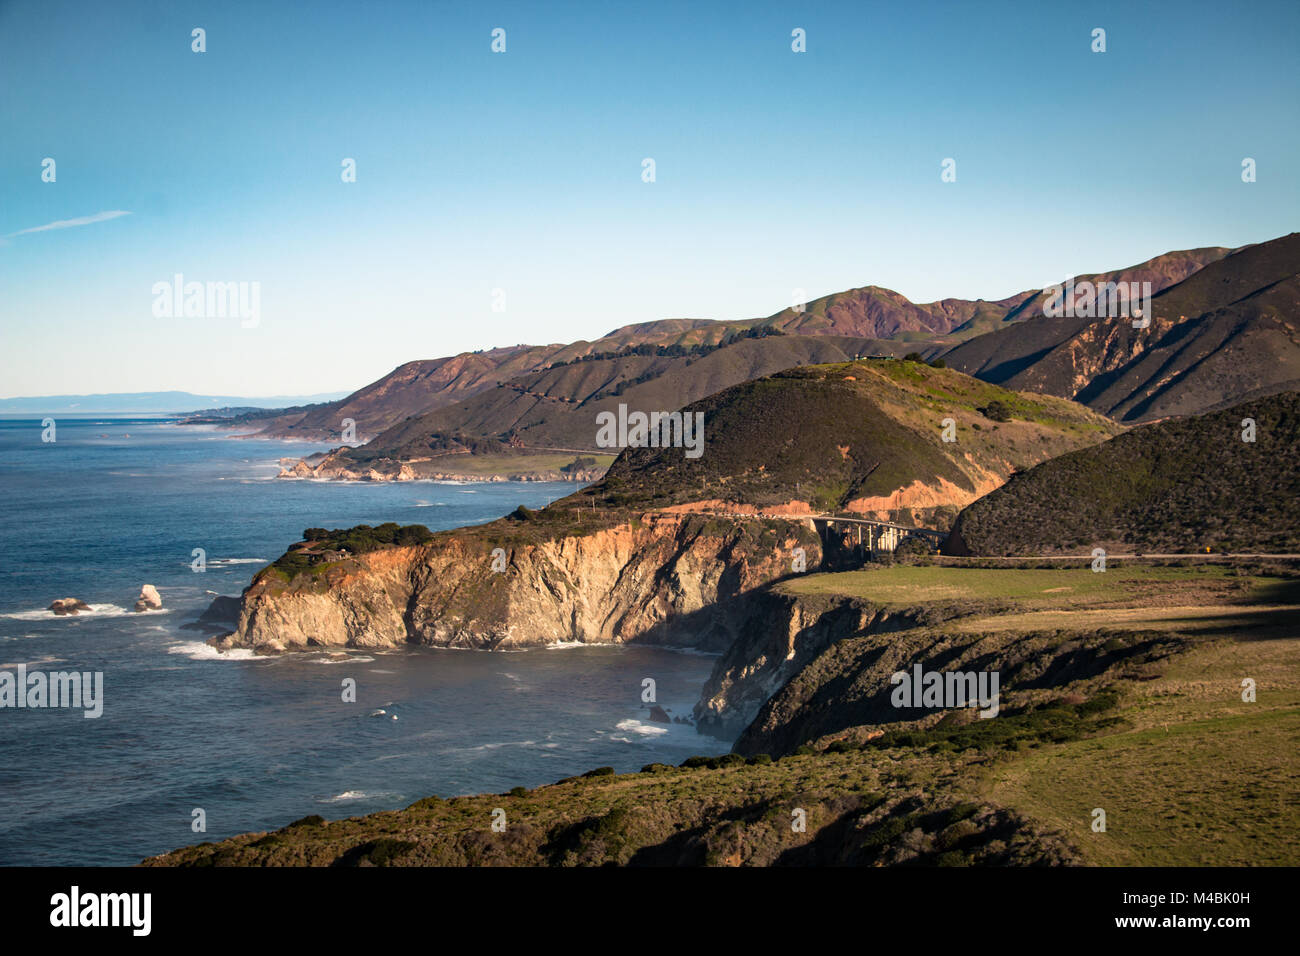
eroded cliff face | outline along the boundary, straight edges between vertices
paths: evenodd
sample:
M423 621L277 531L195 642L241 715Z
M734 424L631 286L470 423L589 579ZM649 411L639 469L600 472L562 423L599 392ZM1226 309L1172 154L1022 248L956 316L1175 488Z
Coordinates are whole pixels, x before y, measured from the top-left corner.
M821 542L810 521L729 519L712 516L657 514L637 517L601 530L540 540L497 541L492 536L450 533L429 544L370 552L289 577L274 566L261 572L244 594L237 632L217 641L217 647L251 647L272 651L319 646L374 648L414 643L461 648L507 648L563 642L614 643L634 641L721 651L735 641L745 617L746 596L756 588L790 574L794 550L803 547L808 568L821 562ZM493 571L493 548L504 551L505 571Z
M699 730L724 739L737 737L753 722L763 707L788 681L839 641L856 635L889 633L914 625L907 613L892 613L861 600L834 597L796 597L782 592L778 586L753 594L745 604L739 635L715 665L693 713Z

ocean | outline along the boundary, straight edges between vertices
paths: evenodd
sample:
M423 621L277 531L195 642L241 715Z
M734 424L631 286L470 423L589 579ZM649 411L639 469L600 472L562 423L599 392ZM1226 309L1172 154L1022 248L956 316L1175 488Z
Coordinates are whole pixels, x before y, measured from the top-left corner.
M644 678L655 680L658 703L674 715L688 715L713 664L711 656L645 647L567 646L512 652L481 652L411 647L387 652L301 653L260 658L247 650L220 656L188 628L216 594L238 595L259 568L279 556L305 527L417 522L435 530L492 520L523 504L536 509L575 490L565 483L351 483L275 480L279 457L302 457L325 445L234 438L222 431L152 419L59 419L54 442L43 442L40 419L0 419L0 672L103 672L103 716L87 719L79 708L0 708L0 865L124 865L178 846L279 827L310 814L339 818L407 806L419 798L530 788L607 764L622 772L729 750L729 742L698 734L690 725L652 723L641 699ZM93 611L58 618L44 608L64 596L86 601ZM145 583L157 586L164 608L137 614L131 608ZM343 678L356 680L356 703L342 702ZM206 551L207 571L190 569L196 547Z

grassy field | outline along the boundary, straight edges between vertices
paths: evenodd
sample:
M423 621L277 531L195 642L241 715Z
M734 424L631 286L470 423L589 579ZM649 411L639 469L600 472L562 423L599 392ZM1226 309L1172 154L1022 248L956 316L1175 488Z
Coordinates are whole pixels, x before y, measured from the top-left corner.
M779 589L792 595L827 595L855 597L886 606L910 606L940 602L1004 601L1015 602L1019 610L1027 610L1157 601L1164 603L1205 603L1192 597L1242 601L1282 586L1280 579L1244 576L1225 566L1178 567L1126 565L1095 574L1085 562L1077 568L1057 569L969 568L937 566L898 566L838 573L814 574L784 582Z
M1066 834L1087 862L1106 865L1295 865L1300 859L1300 638L1214 642L1175 659L1159 680L1130 687L1121 709L1126 726L1115 732L1049 747L986 772L978 791L990 799L1015 806L1035 819ZM1257 702L1243 703L1241 681L1247 676L1257 681ZM1092 810L1099 807L1106 811L1106 832L1091 831Z

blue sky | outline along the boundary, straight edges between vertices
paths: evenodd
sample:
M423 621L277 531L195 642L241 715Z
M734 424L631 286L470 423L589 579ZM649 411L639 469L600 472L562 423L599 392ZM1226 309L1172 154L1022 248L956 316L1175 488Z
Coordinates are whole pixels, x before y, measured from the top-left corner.
M0 396L175 389L253 395L359 388L405 361L500 345L593 338L623 324L669 317L746 318L778 311L799 287L811 297L866 284L886 285L920 302L948 296L997 298L1083 272L1126 266L1170 249L1258 242L1295 230L1300 219L1300 3L1126 3L397 3L0 2ZM190 280L260 282L260 320L154 316L152 286L179 273ZM191 28L206 29L207 53L191 52ZM1242 158L1257 160L1258 182L1241 182ZM1106 29L1107 52L1090 51L1092 28ZM940 182L941 161L956 159L957 182ZM356 159L357 182L340 181L342 159ZM506 53L491 52L491 30L506 29ZM807 53L791 52L793 28L806 30ZM43 158L56 159L57 181L41 182ZM641 182L644 157L656 160L656 182ZM492 290L505 290L505 312L492 311Z

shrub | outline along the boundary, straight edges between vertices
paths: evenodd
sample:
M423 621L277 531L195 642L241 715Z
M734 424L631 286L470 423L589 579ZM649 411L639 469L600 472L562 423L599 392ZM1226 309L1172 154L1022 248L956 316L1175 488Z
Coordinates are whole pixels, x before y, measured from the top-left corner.
M409 546L427 543L433 538L433 533L423 525L400 526L393 521L377 526L359 525L349 529L338 529L308 528L303 530L304 540L315 542L318 551L341 550L356 555L393 546ZM294 548L271 565L292 576L321 562L320 555Z
M907 537L900 542L893 553L896 561L902 564L914 564L925 558L927 558L933 554L933 550L929 543L918 537Z
M992 421L1003 422L1011 421L1011 410L1009 406L1000 400L993 400L986 406L977 410L986 417Z
M387 865L416 847L417 843L390 838L381 838L370 842L368 852L364 854L373 865L380 866Z
M582 778L590 778L604 776L614 775L615 771L613 767L607 766L602 766L594 769L582 774Z
M697 768L718 769L727 767L744 765L747 761L739 754L729 753L718 756L694 756L689 758L680 765L685 768Z

